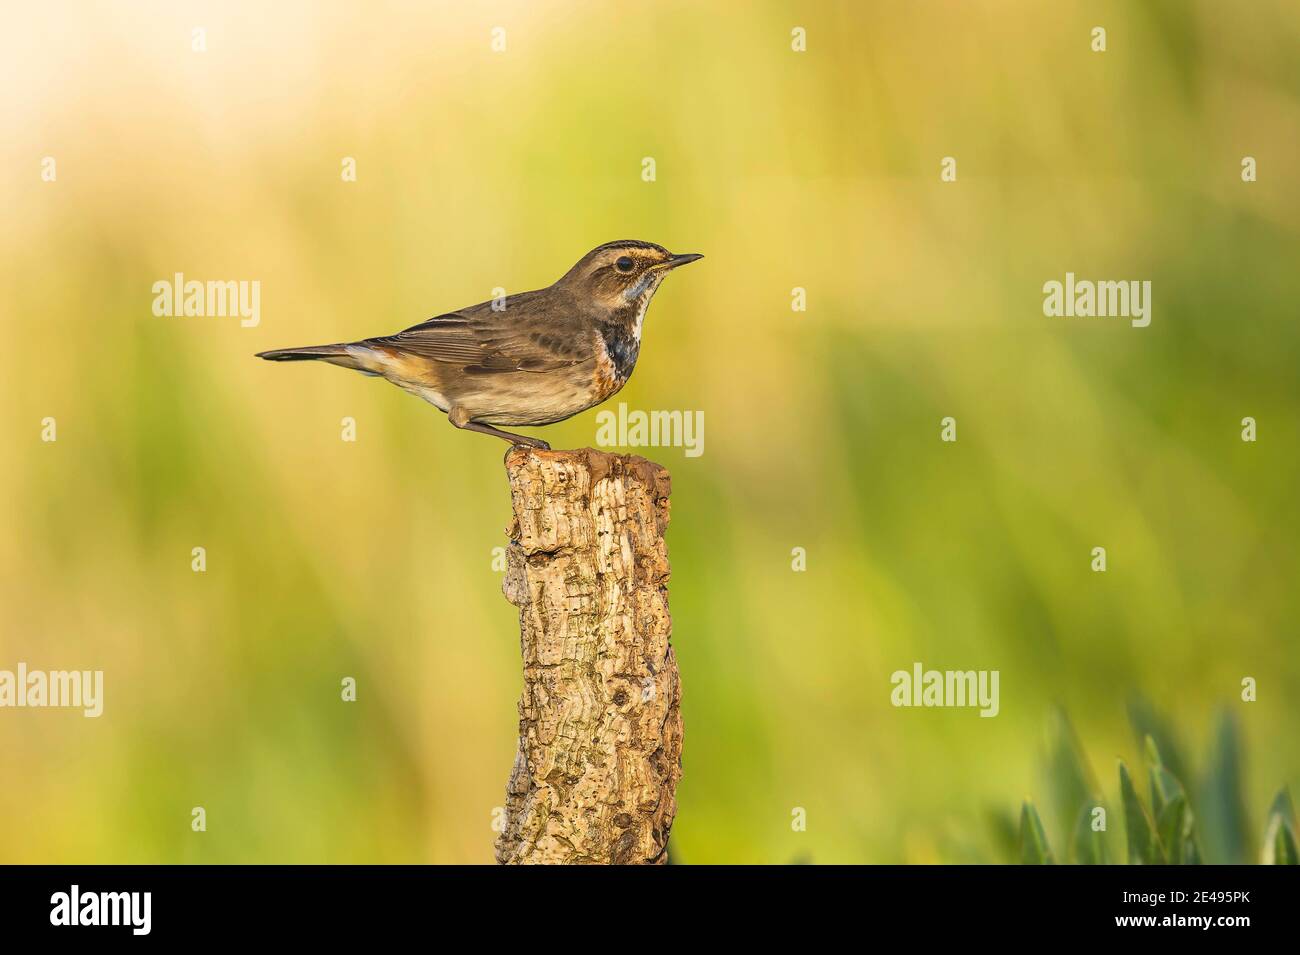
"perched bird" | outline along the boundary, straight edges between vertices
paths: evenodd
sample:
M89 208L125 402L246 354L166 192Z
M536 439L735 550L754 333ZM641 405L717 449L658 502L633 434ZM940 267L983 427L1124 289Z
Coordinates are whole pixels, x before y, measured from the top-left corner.
M548 288L520 293L439 315L396 334L352 342L265 351L256 356L273 361L319 360L383 378L443 410L455 427L500 437L512 443L550 449L543 440L500 430L496 425L535 426L559 422L605 401L619 391L629 379L638 357L644 317L654 293L671 270L703 257L698 254L673 254L655 243L628 240L605 243L583 256L568 272Z

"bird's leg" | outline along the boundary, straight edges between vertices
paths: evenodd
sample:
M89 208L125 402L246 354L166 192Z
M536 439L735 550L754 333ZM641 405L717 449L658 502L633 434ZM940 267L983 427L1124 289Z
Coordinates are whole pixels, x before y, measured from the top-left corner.
M461 408L453 408L448 415L450 421L455 427L489 435L503 439L517 446L522 445L537 448L543 450L550 450L550 445L543 440L527 436L512 433L481 423L469 420L468 413Z
M464 429L497 437L507 441L516 446L523 445L543 450L550 450L550 444L538 438L516 434L495 428L485 424L474 422L466 422Z

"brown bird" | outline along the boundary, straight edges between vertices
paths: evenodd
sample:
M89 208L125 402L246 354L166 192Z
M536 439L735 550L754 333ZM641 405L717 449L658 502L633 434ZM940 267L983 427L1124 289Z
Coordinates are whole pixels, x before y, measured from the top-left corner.
M582 257L565 275L547 288L504 297L437 316L398 333L354 342L265 351L256 356L275 361L319 360L383 378L445 411L454 426L549 450L545 441L500 430L496 425L539 426L564 420L612 397L628 382L639 354L643 321L651 299L669 271L703 257L698 254L673 254L655 243L627 240L603 244Z

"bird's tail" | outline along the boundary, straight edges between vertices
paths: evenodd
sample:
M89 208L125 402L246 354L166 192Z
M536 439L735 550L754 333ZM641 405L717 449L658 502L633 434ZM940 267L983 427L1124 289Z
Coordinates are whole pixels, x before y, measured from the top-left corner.
M320 345L270 350L259 353L254 356L273 361L298 361L319 360L355 370L365 370L354 355L349 352L346 343Z

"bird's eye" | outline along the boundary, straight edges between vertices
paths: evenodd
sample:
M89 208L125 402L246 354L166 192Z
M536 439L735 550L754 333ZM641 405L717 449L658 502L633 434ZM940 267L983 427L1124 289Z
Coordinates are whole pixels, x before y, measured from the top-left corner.
M618 258L615 264L616 269L623 273L628 273L633 270L634 264L632 258L625 256Z

